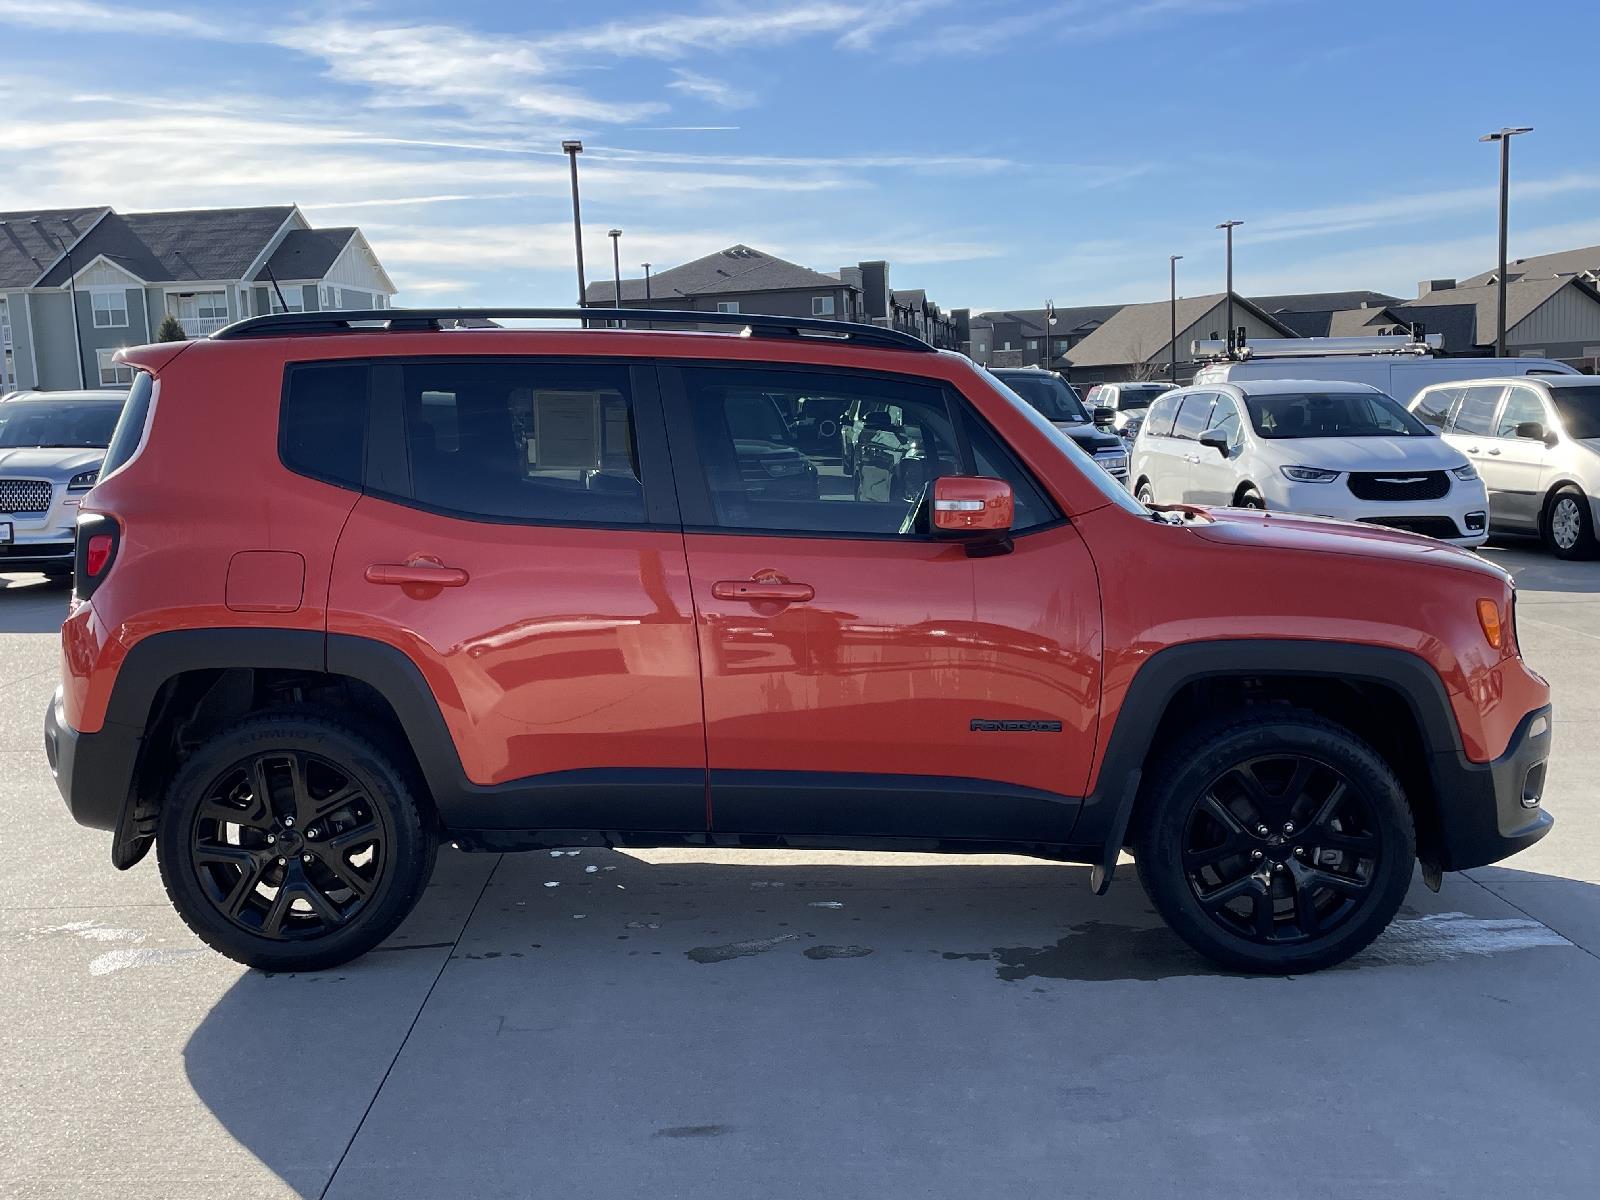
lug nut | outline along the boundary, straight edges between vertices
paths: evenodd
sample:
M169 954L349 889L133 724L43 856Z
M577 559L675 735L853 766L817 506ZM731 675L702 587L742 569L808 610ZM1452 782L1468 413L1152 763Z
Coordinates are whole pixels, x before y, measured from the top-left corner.
M1259 850L1252 851L1252 860L1259 860L1263 858L1263 852Z
M1283 827L1283 831L1285 835L1291 835L1294 831L1295 826L1291 823L1286 823Z
M315 828L307 829L305 836L309 839L314 839L318 836Z
M1294 854L1298 857L1305 857L1305 851L1303 847L1297 847L1294 848Z
M266 839L268 844L275 844L276 839L274 835L269 834Z
M283 821L284 827L293 827L294 823L294 817L284 817Z
M1256 830L1259 835L1264 837L1268 835L1269 831L1268 827L1264 824L1258 825Z
M1274 872L1282 872L1284 869L1284 864L1280 863L1274 863L1273 868Z
M302 854L302 860L304 863L308 863L312 862L312 855L308 854Z
M286 859L281 857L277 859L277 865L282 866L286 866Z

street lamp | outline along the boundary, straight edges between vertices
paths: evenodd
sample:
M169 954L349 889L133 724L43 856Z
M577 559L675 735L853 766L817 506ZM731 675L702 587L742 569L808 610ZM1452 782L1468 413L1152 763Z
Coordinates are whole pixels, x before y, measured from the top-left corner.
M67 264L72 328L77 364L77 372L81 391L87 389L86 376L76 303L75 276L69 247L50 230L41 224L39 218L31 218L30 223L51 240L61 251Z
M564 140L561 144L562 150L569 156L578 286L578 304L580 308L586 307L586 290L581 223L581 214L579 192L577 157L584 150L580 140Z
M1234 345L1233 308L1233 229L1243 224L1242 220L1229 220L1215 226L1226 231L1226 331L1227 345L1230 355Z
M1497 357L1506 357L1507 238L1508 222L1509 154L1511 137L1531 132L1533 127L1507 127L1480 137L1480 142L1500 142L1499 232L1499 259L1496 352Z
M622 299L620 269L620 239L623 231L618 228L613 228L608 231L608 236L613 243L614 277L614 303L617 308L622 308ZM618 327L622 323L618 321Z
M1170 381L1175 387L1177 383L1176 363L1177 359L1176 335L1177 331L1176 304L1176 262L1185 257L1181 255L1169 255L1170 286L1170 325L1171 329L1169 346L1170 350Z
M648 302L651 298L651 279L650 275L652 263L647 262L642 263L644 274L645 298Z

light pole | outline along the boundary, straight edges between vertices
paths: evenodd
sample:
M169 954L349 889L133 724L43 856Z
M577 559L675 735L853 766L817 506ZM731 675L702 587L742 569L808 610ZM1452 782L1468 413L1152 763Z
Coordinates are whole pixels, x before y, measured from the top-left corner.
M1170 340L1169 344L1170 354L1170 381L1175 387L1177 382L1176 364L1177 360L1176 335L1177 331L1176 304L1176 262L1184 257L1181 255L1169 255L1170 288Z
M613 228L608 231L608 237L612 240L613 246L614 276L614 303L617 308L622 308L622 299L620 269L620 239L623 231L618 228ZM621 327L622 322L618 321L617 326Z
M1506 357L1507 236L1508 231L1509 151L1512 136L1533 132L1531 127L1505 127L1496 132L1480 136L1480 142L1500 142L1499 223L1499 256L1496 352L1497 357Z
M1215 226L1226 231L1226 344L1231 355L1234 344L1233 311L1233 229L1243 224L1242 220L1229 220Z
M647 301L651 300L651 279L650 275L652 263L646 262L641 264L644 272L644 278L645 298Z
M61 250L67 264L72 327L74 344L77 361L77 373L81 390L87 390L86 373L83 358L78 314L76 304L75 276L69 247L53 232L41 224L38 218L31 218L31 222ZM35 387L40 382L35 379Z
M562 150L569 156L578 286L578 308L586 307L586 288L582 237L577 158L583 152L583 146L580 140L566 140L561 143Z

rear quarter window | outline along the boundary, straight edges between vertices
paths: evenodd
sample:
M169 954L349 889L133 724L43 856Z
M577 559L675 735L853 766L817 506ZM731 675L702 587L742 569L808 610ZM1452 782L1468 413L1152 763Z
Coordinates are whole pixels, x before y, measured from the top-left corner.
M280 457L289 470L339 486L357 489L362 488L369 398L369 369L365 364L343 363L294 364L288 371L280 413Z
M1169 394L1159 399L1151 408L1144 424L1142 432L1149 436L1171 436L1178 406L1183 397L1175 394Z
M130 392L111 437L99 476L103 479L125 464L133 457L142 441L149 419L154 388L152 378L148 372L137 370Z

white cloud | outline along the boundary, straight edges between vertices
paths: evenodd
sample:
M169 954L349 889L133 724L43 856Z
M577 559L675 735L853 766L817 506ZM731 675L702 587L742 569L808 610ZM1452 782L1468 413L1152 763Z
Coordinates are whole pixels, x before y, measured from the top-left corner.
M946 24L905 42L897 51L898 57L914 59L935 56L967 56L991 53L1002 46L1022 39L1084 42L1108 39L1135 33L1166 21L1178 21L1233 12L1262 0L1120 0L1114 4L1101 0L1059 0L1014 10L1010 15L989 15L984 20Z
M721 108L734 109L749 107L756 102L753 95L724 81L682 68L673 68L674 79L665 86L683 95L702 100Z
M125 4L98 3L93 0L0 0L0 23L75 34L92 33L144 36L181 36L210 39L228 37L224 28L210 19L173 11L131 9Z

